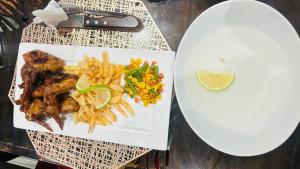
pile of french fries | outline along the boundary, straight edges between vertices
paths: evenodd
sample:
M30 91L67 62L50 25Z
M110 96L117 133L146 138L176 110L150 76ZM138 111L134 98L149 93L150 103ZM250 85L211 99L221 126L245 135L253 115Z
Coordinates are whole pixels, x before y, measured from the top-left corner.
M110 63L108 57L108 53L103 51L102 56L102 62L94 57L89 57L88 55L84 55L83 59L78 65L74 66L69 65L64 67L66 73L74 74L80 76L84 75L88 77L89 83L92 85L103 85L111 89L111 98L108 104L103 107L99 109L96 109L95 102L95 94L92 92L84 93L80 93L76 90L71 93L71 97L75 99L79 103L80 107L79 111L74 113L73 119L75 123L81 122L89 124L89 132L92 132L96 124L103 126L110 125L117 120L117 118L114 112L115 110L121 114L125 117L129 115L134 116L135 113L130 104L126 102L123 98L124 88L121 84L121 79L124 72L124 66L116 64Z

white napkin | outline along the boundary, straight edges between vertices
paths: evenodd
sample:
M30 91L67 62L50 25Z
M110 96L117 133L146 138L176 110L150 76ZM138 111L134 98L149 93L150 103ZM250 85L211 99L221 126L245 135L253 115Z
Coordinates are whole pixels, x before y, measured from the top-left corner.
M68 19L68 17L64 10L62 8L55 0L51 0L45 9L41 10L36 10L32 12L33 16L36 16L33 20L34 23L39 23L43 22L47 25L53 28L58 25L59 22L64 21Z

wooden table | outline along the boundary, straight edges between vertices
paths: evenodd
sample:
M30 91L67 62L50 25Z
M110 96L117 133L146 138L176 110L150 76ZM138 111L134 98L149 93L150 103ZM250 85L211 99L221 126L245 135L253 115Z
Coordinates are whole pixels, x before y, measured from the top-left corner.
M168 168L177 169L196 169L200 168L217 169L254 169L295 169L300 168L300 127L298 127L290 138L282 145L276 149L266 154L254 157L235 157L220 152L209 146L196 135L191 129L183 117L175 98L171 111L170 136L172 137L171 148L169 155L169 164ZM12 106L7 96L13 74L15 62L17 54L18 45L21 35L21 30L17 30L19 31L2 33L0 35L1 44L4 50L2 51L4 68L0 68L0 150L9 152L20 155L36 158L38 158L24 130L16 129L13 126L13 113ZM191 23L198 15L209 7L221 1L219 0L172 0L155 3L150 3L145 0L144 1L161 31L167 41L175 52L183 35ZM300 0L261 0L272 6L281 12L292 24L300 34ZM153 160L156 152L151 152L148 156L148 162L151 169L153 166ZM160 165L164 167L164 152L159 152ZM146 168L146 155L139 160L143 168ZM31 13L29 9L24 13Z

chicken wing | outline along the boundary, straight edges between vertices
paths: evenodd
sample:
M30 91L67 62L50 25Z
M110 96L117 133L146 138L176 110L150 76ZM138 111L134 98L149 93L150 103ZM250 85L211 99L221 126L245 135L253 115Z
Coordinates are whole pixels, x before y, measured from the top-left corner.
M35 69L39 72L48 71L54 72L63 68L64 64L64 61L61 59L55 56L40 50L34 50L23 54L23 59L24 57L25 64L30 64Z
M25 115L26 119L30 121L33 121L46 128L50 131L52 131L52 130L49 125L45 122L46 117L45 112L45 108L44 101L40 98L34 98L29 104L28 108ZM79 104L72 98L68 96L67 97L63 97L63 99L60 104L59 102L60 112L64 113L68 113L75 112L79 110ZM60 118L57 120L60 121Z
M26 111L25 116L27 120L33 121L37 123L51 131L53 131L52 130L49 125L45 122L44 123L45 117L45 113L44 115L45 109L44 104L42 99L38 98L36 98L32 100L28 107Z
M53 118L58 124L61 129L63 129L63 123L60 117L60 113L58 99L57 101L56 96L53 92L52 94L50 89L49 91L50 86L47 86L45 89L44 94L44 98L43 96L45 107L45 112L49 118L50 117Z
M57 75L51 78L45 80L45 82L37 86L32 92L32 97L42 97L44 93L45 87L51 84L52 85L52 89L51 87L53 93L59 93L57 94L63 93L75 87L76 83L78 79L78 76L69 74L65 74L61 75Z
M38 76L38 74L42 74L48 71L53 72L60 70L62 70L64 65L64 61L54 56L40 50L34 50L24 54L23 57L25 64L22 68L21 71L21 75L23 83L20 85L20 88L23 88L23 92L20 98L17 102L17 103L21 105L21 111L25 112L26 111L31 99L31 93L33 89L35 83Z
M35 80L37 75L37 71L30 66L25 64L22 68L21 71L21 77L23 82L21 86L23 88L23 92L20 97L20 98L17 102L17 104L21 105L20 108L20 110L24 112L26 111L31 99L31 94L33 86L33 84Z
M45 86L46 85L42 84L38 86L32 91L31 96L34 97L43 97L44 90Z
M64 99L61 105L60 109L62 113L78 112L76 111L78 111L80 107L78 103L72 98L70 97L68 97Z
M52 131L51 129L44 121L46 117L53 117L62 129L63 125L59 115L61 111L59 107L63 107L57 101L56 95L67 92L74 87L78 77L61 73L63 69L64 64L63 60L45 52L40 50L34 50L24 54L23 57L25 63L21 70L22 83L18 86L23 89L23 94L22 92L20 99L16 102L20 105L20 110L24 112L28 120L34 121L38 123L48 129Z
M39 116L45 115L44 114L44 105L43 100L39 98L34 98L36 99L33 99L30 103L26 112L26 119L31 120L33 120Z
M51 83L51 89L52 93L59 94L64 93L75 87L77 80L78 82L79 77L75 75L69 74L64 74L56 76L48 83Z
M59 125L62 130L63 128L63 124L59 116L60 112L60 107L57 99L56 96L62 93L64 93L68 91L74 87L78 79L78 76L68 74L64 74L62 75L57 75L50 79L45 81L45 85L43 94L44 102L44 103L46 107L46 114L50 117L54 118L55 120Z

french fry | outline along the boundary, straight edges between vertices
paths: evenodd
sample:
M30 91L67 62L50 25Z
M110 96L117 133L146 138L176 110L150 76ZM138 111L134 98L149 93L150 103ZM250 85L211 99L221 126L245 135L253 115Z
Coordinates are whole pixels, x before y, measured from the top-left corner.
M94 65L92 61L92 57L87 57L87 60L86 61L88 65L90 68L93 67L94 67Z
M117 79L112 79L111 84L119 84L121 80L120 78L115 78Z
M125 72L124 71L124 66L122 65L115 65L114 69L115 68L114 74L117 74Z
M96 115L92 115L92 116L89 122L89 131L88 131L90 134L93 130L95 125Z
M69 95L74 99L75 99L79 97L80 97L80 93L78 91L74 91Z
M130 115L135 116L135 113L133 109L130 105L130 104L125 101L126 100L121 99L119 103L125 108Z
M121 78L124 73L124 66L115 64L109 63L108 53L104 51L101 55L102 59L102 62L94 57L90 57L85 54L82 60L77 66L65 66L65 71L79 76L86 75L91 86L96 85L105 85L111 89L111 98L109 102L105 106L100 109L96 109L96 104L95 93L92 91L84 94L80 93L76 90L72 92L70 96L76 100L80 106L79 111L73 114L74 123L82 122L87 124L89 127L89 132L93 131L96 125L104 126L109 125L117 121L117 117L115 113L111 111L113 107L116 110L121 114L126 117L129 115L134 116L134 111L130 105L126 101L122 99L124 90L120 83L121 83Z
M90 118L92 114L91 115L91 110L89 106L85 106L84 109L84 110L83 112L85 116L89 119Z
M83 114L80 116L82 120L83 119L85 122L89 122L89 116L88 118L87 114Z
M113 83L108 86L115 91L119 92L123 92L123 89L120 85Z
M79 118L83 113L84 111L83 106L80 106L80 108L78 112Z
M95 123L102 126L105 126L105 122L102 121L102 119L96 118Z
M79 66L84 69L87 70L89 67L87 63L88 58L89 56L85 54L84 53L83 60L79 62Z
M64 69L65 73L75 74L76 75L80 75L81 71L81 67L80 66L76 66L68 65L63 67L65 68Z
M109 71L108 76L111 78L114 74L114 64L109 64Z
M107 105L106 108L111 109L113 108L113 104L111 103Z
M101 63L99 63L98 68L98 75L99 77L103 77L104 72L103 68L103 64Z
M80 106L82 106L86 105L86 103L85 99L83 95L78 96L80 97L75 97L74 95L74 97L71 95L72 98L77 101Z
M124 65L118 65L121 72L122 71L124 70Z
M103 84L104 80L103 78L100 78L97 80L97 84Z
M87 121L82 118L80 116L78 122L87 123L89 121Z
M95 105L95 99L94 99L87 97L86 98L87 103L94 107Z
M88 69L85 74L90 77L93 77L97 74L95 68L94 67L89 69Z
M104 116L102 116L102 120L104 121L105 125L111 125L113 123Z
M111 80L111 77L106 77L103 82L104 85L108 85Z
M64 70L67 71L77 71L81 69L80 66L69 65L65 65L67 66L64 66Z
M72 74L79 76L80 76L81 72L82 71L65 71L65 73Z
M120 69L119 65L115 64L113 64L114 66L114 74L117 74L120 70Z
M101 120L104 124L105 125L110 125L112 122L106 118L106 117L102 115L98 115L97 118L97 119Z
M102 51L102 55L101 53L103 63L109 63L108 56L108 54L105 50L103 53Z
M119 113L125 117L127 117L127 115L125 111L124 111L122 107L117 104L113 104L113 107L119 112L121 112Z
M91 61L96 68L98 64L99 63L96 58L97 57L93 57L92 56Z
M113 96L110 102L113 104L115 104L119 102L123 96L123 94L122 93L118 93L114 96Z
M90 93L85 94L85 96L91 99L94 99L94 96L92 92L88 92Z
M75 123L76 125L79 121L79 114L80 113L77 112L73 113L74 124Z
M120 78L122 77L120 76L124 73L122 72L123 71L119 72L113 75L112 80L114 80Z
M109 67L110 66L106 63L101 64L103 65L103 75L101 76L106 77L108 76Z
M104 115L110 119L111 121L115 122L117 118L115 114L109 109L106 108L102 111L104 111Z

